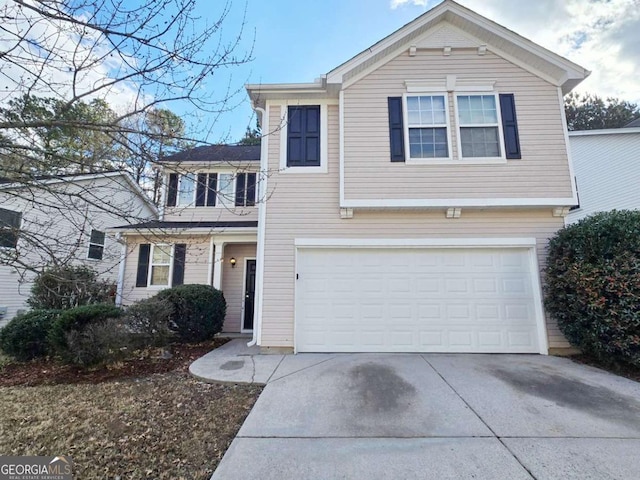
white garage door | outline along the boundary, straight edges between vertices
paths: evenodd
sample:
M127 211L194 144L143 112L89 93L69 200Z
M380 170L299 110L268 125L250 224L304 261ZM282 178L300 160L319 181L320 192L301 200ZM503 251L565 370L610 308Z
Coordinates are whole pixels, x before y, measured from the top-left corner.
M296 350L300 352L485 352L540 353L540 343L534 287L539 273L532 271L528 248L299 248L297 259L296 304Z

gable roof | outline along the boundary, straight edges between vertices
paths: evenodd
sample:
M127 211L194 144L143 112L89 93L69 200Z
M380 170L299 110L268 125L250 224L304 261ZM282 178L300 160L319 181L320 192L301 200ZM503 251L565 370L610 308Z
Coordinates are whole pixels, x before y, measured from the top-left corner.
M476 47L485 46L488 50L562 88L563 93L567 93L588 76L590 72L582 67L544 48L508 29L450 0L445 0L438 5L352 58L332 70L315 83L297 84L245 85L255 107L260 104L271 94L281 96L296 92L312 95L323 93L327 95L336 94L347 82L352 82L415 45L441 25L445 24L462 33L464 38L472 41Z
M251 146L239 145L214 145L210 146L202 146L187 150L163 158L159 161L168 163L191 162L259 162L261 149L260 145Z
M640 118L638 118L634 120L625 125L623 128L631 128L640 127Z
M151 200L139 185L133 179L129 173L123 171L113 170L81 174L46 175L23 179L23 181L18 181L0 177L0 190L5 190L18 189L33 186L40 184L46 185L55 184L72 184L80 182L100 180L116 177L122 177L130 189L139 198L157 215L158 213L158 208Z

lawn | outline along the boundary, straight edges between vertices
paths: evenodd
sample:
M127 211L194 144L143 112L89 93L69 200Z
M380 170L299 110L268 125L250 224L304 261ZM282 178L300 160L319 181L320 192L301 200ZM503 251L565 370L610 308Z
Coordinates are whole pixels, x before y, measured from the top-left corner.
M262 388L254 386L206 384L189 377L187 369L191 360L213 346L178 347L171 359L165 360L144 356L131 362L88 372L75 372L67 367L58 367L41 362L24 365L5 365L0 371L0 385L16 383L19 378L23 384L0 387L0 451L4 455L71 455L75 464L74 478L91 479L208 479L211 475L258 397Z

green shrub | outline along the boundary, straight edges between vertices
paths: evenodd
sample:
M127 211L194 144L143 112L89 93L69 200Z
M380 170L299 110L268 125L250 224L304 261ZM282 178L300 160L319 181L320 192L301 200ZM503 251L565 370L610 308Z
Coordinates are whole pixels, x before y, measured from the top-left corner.
M68 341L69 335L73 335L73 332L79 332L89 325L99 323L108 319L119 318L123 311L114 305L106 304L97 304L95 305L87 305L78 307L63 311L53 323L47 337L52 352L65 361L70 362L74 362L74 354L70 351Z
M226 302L222 292L208 285L192 284L194 285L184 285L160 291L154 298L171 303L170 327L177 335L180 340L186 342L198 342L208 340L221 331L226 311Z
M65 358L71 363L85 367L117 361L128 356L133 349L132 342L132 336L123 322L116 318L106 318L106 319L90 323L78 330L72 330L65 334L66 346Z
M37 276L34 282L28 302L33 309L67 309L89 304L112 303L115 297L115 286L111 283L97 279L97 272L85 266L61 266L48 268Z
M0 348L3 352L19 361L27 361L39 357L46 356L48 352L47 336L52 324L60 314L60 310L35 310L17 316L10 321L5 327L0 330Z
M167 301L153 297L151 298L139 301L127 307L125 311L123 320L134 337L139 346L151 346L162 347L167 345L172 335L172 333L169 327L171 314L173 309L172 304Z
M549 244L548 265L546 271L545 306L571 344L607 363L621 362L640 365L640 211L614 211L588 217L559 231Z

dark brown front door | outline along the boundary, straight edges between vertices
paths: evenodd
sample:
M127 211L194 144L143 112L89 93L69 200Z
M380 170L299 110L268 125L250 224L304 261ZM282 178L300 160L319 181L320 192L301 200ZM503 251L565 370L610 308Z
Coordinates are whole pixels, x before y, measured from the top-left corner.
M256 267L256 260L248 260L246 262L246 271L245 292L244 309L243 330L253 330L254 305L255 291Z

